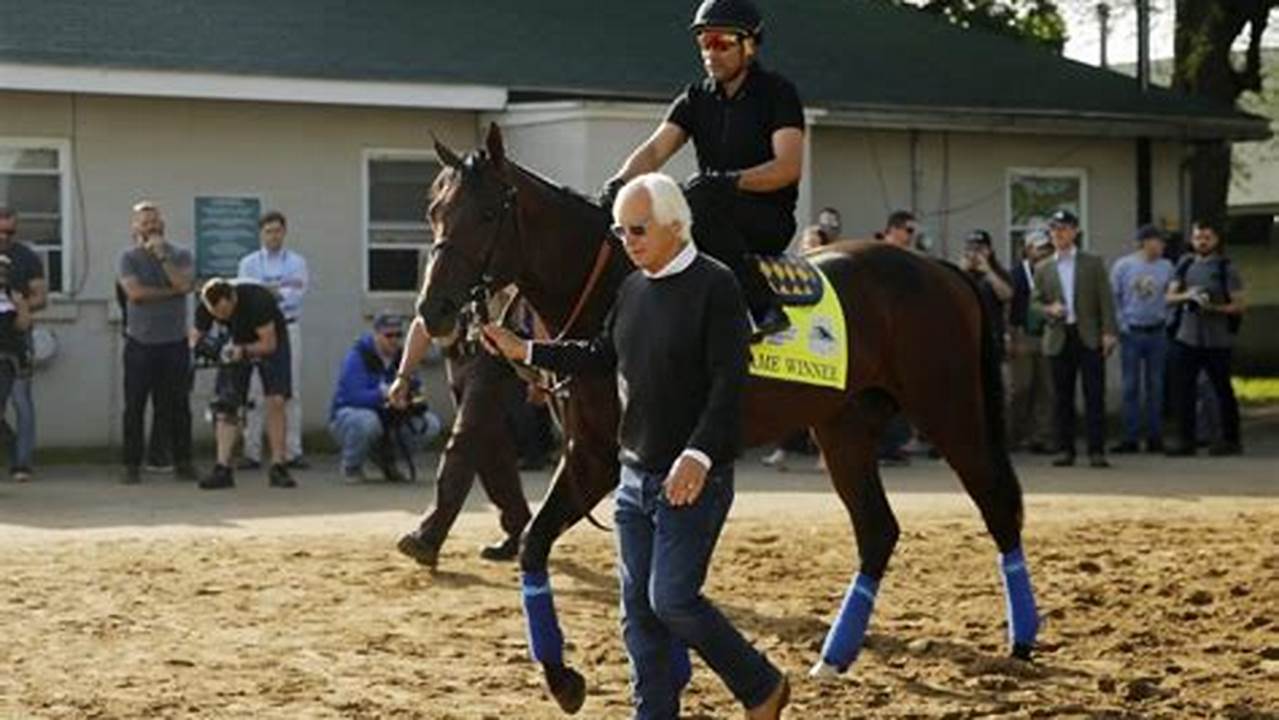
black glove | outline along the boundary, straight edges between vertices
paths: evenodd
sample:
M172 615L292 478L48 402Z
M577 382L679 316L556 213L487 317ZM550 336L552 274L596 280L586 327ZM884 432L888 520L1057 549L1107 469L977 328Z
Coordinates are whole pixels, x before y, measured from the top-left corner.
M685 184L686 189L690 191L696 189L703 192L722 193L735 193L738 189L738 184L741 173L737 171L721 171L712 170L697 173L689 177Z
M614 176L605 182L599 191L598 196L598 203L607 211L612 212L612 208L618 194L627 181L620 176Z

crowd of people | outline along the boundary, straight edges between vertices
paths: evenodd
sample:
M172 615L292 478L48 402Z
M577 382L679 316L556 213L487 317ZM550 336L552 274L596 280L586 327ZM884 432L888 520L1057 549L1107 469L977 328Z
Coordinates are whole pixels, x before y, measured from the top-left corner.
M139 484L144 472L169 473L209 490L234 487L236 471L266 470L269 487L295 488L294 472L309 468L302 446L300 371L303 351L301 321L310 276L304 255L285 245L289 225L284 214L272 210L259 218L260 248L241 257L235 278L211 278L198 287L193 253L167 239L163 213L156 203L142 200L130 209L130 241L118 258L116 291L122 318L124 407L121 483ZM518 482L518 470L544 467L555 445L546 408L531 402L507 366L479 351L473 340L449 343L445 355L458 416L439 471L442 494L431 525L438 546L460 508L476 473L503 509L504 538L486 556L510 558L529 513ZM327 429L340 451L342 475L348 483L367 482L366 465L374 466L383 480L400 483L416 472L412 454L441 433L441 420L420 397L399 409L388 403L391 387L400 377L410 378L415 395L420 395L416 371L422 348L417 348L413 366L401 371L407 318L392 312L380 312L338 365ZM35 440L34 406L31 400L33 315L47 303L47 288L39 255L17 238L18 213L0 206L0 408L13 404L16 428L0 423L15 482L30 481ZM217 370L210 410L215 423L215 461L210 473L199 475L192 453L192 394L197 369ZM188 298L196 294L194 314Z
M1076 462L1076 391L1082 385L1084 442L1090 466L1106 468L1105 362L1117 349L1123 387L1118 438L1108 452L1192 455L1206 442L1212 456L1241 453L1238 406L1230 381L1231 351L1244 309L1243 281L1222 247L1220 229L1209 222L1194 222L1189 250L1174 257L1164 232L1150 224L1136 229L1133 249L1106 269L1100 257L1079 247L1079 220L1069 210L1059 210L1045 226L1025 233L1019 258L1006 270L998 260L991 234L978 228L967 236L958 265L973 277L985 301L996 310L995 334L1008 371L1008 444L1017 451L1059 455L1053 464L1066 467ZM232 455L241 447L237 470L261 469L264 428L269 450L268 483L282 488L296 484L289 473L309 467L302 450L299 375L302 355L301 318L310 275L303 254L285 246L288 219L273 210L260 218L261 248L240 259L238 276L203 285L192 324L187 297L196 290L192 253L166 240L163 216L154 202L140 202L132 208L130 246L120 255L118 280L124 335L123 483L139 483L143 470L171 471L210 490L234 485ZM472 408L458 423L439 473L449 490L439 503L430 547L437 551L475 473L505 510L508 547L528 511L507 498L519 468L541 467L554 444L544 410L523 401L523 388L466 340L446 351L451 388L459 409ZM387 429L387 394L400 368L407 319L381 312L348 352L340 367L330 410L330 433L341 449L341 471L349 482L364 482L369 461L390 481L406 479L396 464L397 447L419 447L441 432L439 416L425 409L421 421ZM13 404L16 428L2 424L14 481L31 479L35 420L31 396L33 315L48 301L43 267L38 255L16 239L18 214L1 207L0 211L0 402ZM232 341L216 385L217 461L210 475L198 479L191 453L192 352L217 325ZM928 450L927 441L900 416L886 428L880 461L899 465ZM842 219L836 208L824 208L800 238L800 250L813 250L842 238ZM891 213L877 240L920 253L915 215L903 210ZM781 467L788 452L814 452L811 440L804 433L786 441L764 461ZM477 441L502 452L463 452L476 428L510 427L513 431ZM1165 442L1165 414L1176 419L1177 441ZM474 407L497 407L504 419L495 423ZM152 433L145 437L147 403L152 406ZM464 459L483 456L483 467Z
M1010 449L1043 455L1055 454L1054 466L1074 466L1077 455L1076 393L1082 387L1084 414L1084 444L1091 467L1109 467L1109 454L1147 453L1189 457L1205 446L1213 457L1242 453L1238 404L1230 381L1233 347L1245 307L1242 277L1224 251L1220 227L1204 220L1192 224L1189 248L1175 253L1164 231L1148 223L1134 232L1134 249L1115 260L1107 271L1102 257L1081 249L1079 219L1065 209L1054 212L1046 224L1023 235L1020 256L1007 270L999 261L990 232L976 228L967 237L957 264L973 278L985 303L994 309L996 344L1005 359L1008 408L1007 436ZM887 426L879 457L883 465L907 465L914 454L937 454L900 415ZM1122 387L1118 439L1106 449L1105 365L1115 350L1119 352ZM907 210L893 211L875 240L923 254L916 217ZM840 239L841 219L837 209L825 207L800 238L800 250L812 250ZM805 434L786 441L764 458L765 464L785 468L789 453L811 454L816 451ZM1177 440L1166 443L1164 428L1167 415L1176 421Z

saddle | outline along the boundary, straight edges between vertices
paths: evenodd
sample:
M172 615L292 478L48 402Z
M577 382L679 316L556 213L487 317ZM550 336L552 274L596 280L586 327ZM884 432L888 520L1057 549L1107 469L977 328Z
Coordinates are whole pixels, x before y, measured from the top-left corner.
M761 272L782 304L788 306L810 306L818 304L823 297L824 285L820 274L810 261L802 257L790 255L752 257Z

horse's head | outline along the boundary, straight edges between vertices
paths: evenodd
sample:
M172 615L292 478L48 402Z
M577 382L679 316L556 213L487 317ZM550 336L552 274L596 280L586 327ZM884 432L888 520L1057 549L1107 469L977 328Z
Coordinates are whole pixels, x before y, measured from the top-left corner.
M437 140L435 150L444 167L433 183L427 214L434 236L423 292L417 308L432 335L439 336L452 331L458 313L470 299L472 291L479 286L495 289L511 284L518 272L518 237L515 189L509 182L501 134L496 125L491 125L485 149L471 152L463 159Z

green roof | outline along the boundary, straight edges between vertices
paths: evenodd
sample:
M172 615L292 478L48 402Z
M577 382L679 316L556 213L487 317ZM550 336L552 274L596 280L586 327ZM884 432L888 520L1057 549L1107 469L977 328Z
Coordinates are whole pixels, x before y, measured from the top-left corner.
M0 62L214 72L274 76L500 86L525 97L668 99L701 71L687 28L694 0L164 0L21 0L8 4L0 30ZM806 105L835 111L883 108L926 111L974 111L1060 117L1125 118L1178 126L1191 125L1223 135L1265 135L1267 121L1230 107L1156 88L1143 94L1129 77L1065 59L1033 45L977 30L962 30L932 16L876 0L775 0L760 2L766 18L763 61L796 81Z

